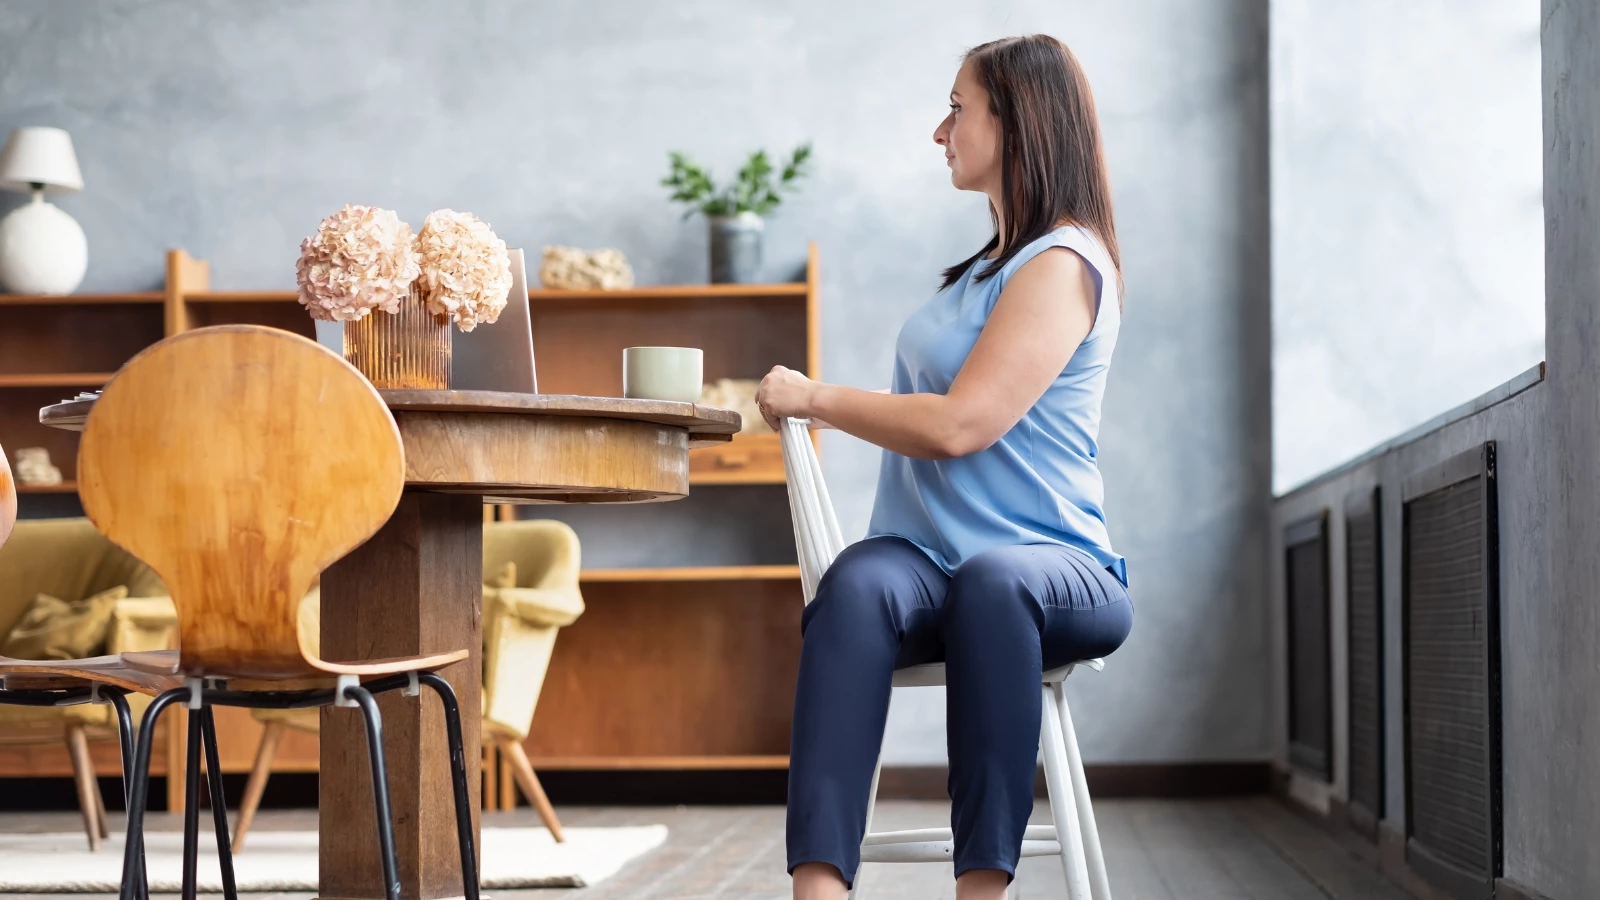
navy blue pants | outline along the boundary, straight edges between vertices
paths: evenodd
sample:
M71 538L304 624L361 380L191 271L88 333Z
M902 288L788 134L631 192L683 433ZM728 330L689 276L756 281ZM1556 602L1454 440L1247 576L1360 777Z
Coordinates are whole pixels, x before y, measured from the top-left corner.
M1041 719L1041 680L1043 670L1111 653L1123 642L1132 627L1133 607L1122 584L1084 552L1056 545L1017 545L983 552L948 575L911 542L881 536L849 546L831 565L802 618L803 642L792 729L787 821L788 869L816 861L834 866L852 884L859 864L871 779L882 742L894 669L927 662L946 663L947 735L955 875L971 869L996 869L1013 875L1031 810Z

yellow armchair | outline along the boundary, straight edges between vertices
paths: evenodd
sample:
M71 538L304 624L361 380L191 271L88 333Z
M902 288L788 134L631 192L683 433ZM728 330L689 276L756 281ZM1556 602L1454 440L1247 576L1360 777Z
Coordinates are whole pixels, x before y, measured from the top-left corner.
M579 540L570 527L557 521L530 520L485 523L483 539L483 646L482 739L485 746L494 746L509 759L516 781L558 842L563 839L560 824L521 745L528 734L559 629L575 620L585 610L578 584L581 559ZM269 777L273 756L285 728L316 734L320 725L320 710L254 710L253 715L266 726L242 802L232 846L241 848ZM314 590L301 608L300 627L308 648L318 646L320 621L320 595Z
M44 593L72 603L117 586L126 586L128 597L116 601L104 639L106 653L170 648L175 635L176 613L162 581L153 570L100 534L86 518L21 520L0 551L0 637L10 634L38 594ZM16 745L53 743L64 740L71 759L91 848L97 847L106 830L103 807L89 757L89 740L117 740L116 725L109 705L84 705L59 708L0 705L0 743ZM136 694L128 698L137 720L149 699Z

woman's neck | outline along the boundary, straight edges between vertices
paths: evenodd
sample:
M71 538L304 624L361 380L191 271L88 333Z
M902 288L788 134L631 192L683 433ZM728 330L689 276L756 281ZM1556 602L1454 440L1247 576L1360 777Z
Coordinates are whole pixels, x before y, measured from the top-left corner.
M1005 222L1005 213L1004 206L998 202L994 195L990 195L991 213L996 230L997 242L995 249L986 257L991 259L996 258L1004 250Z

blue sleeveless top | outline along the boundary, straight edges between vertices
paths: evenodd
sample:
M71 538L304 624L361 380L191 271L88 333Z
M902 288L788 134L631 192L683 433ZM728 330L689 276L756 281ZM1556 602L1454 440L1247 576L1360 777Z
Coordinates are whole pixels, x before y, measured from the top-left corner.
M1096 286L1098 310L1090 332L1036 404L997 443L982 451L949 460L921 460L884 450L868 536L898 536L913 542L948 573L978 553L999 546L1046 543L1078 547L1126 583L1125 561L1110 546L1103 509L1103 484L1097 465L1097 440L1105 382L1121 323L1115 268L1096 237L1079 227L1063 227L1027 245L993 277L974 285L972 276L994 262L983 258L909 317L898 336L892 387L893 393L947 393L1011 275L1040 253L1054 247L1069 247L1086 261Z

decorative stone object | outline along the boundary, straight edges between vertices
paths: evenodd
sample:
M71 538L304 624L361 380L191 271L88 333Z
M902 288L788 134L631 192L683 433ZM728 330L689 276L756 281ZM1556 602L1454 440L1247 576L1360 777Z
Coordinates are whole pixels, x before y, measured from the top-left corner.
M763 417L755 402L755 397L760 381L753 379L732 379L724 378L703 386L700 404L731 410L739 413L742 418L742 432L767 431Z
M546 246L543 251L543 259L540 274L540 282L545 288L575 290L623 290L634 287L634 274L624 254L619 250L609 248L590 251L565 246Z
M48 449L40 447L18 448L14 453L15 459L16 476L19 484L29 486L48 486L59 485L63 480L62 474L59 468L51 464Z

